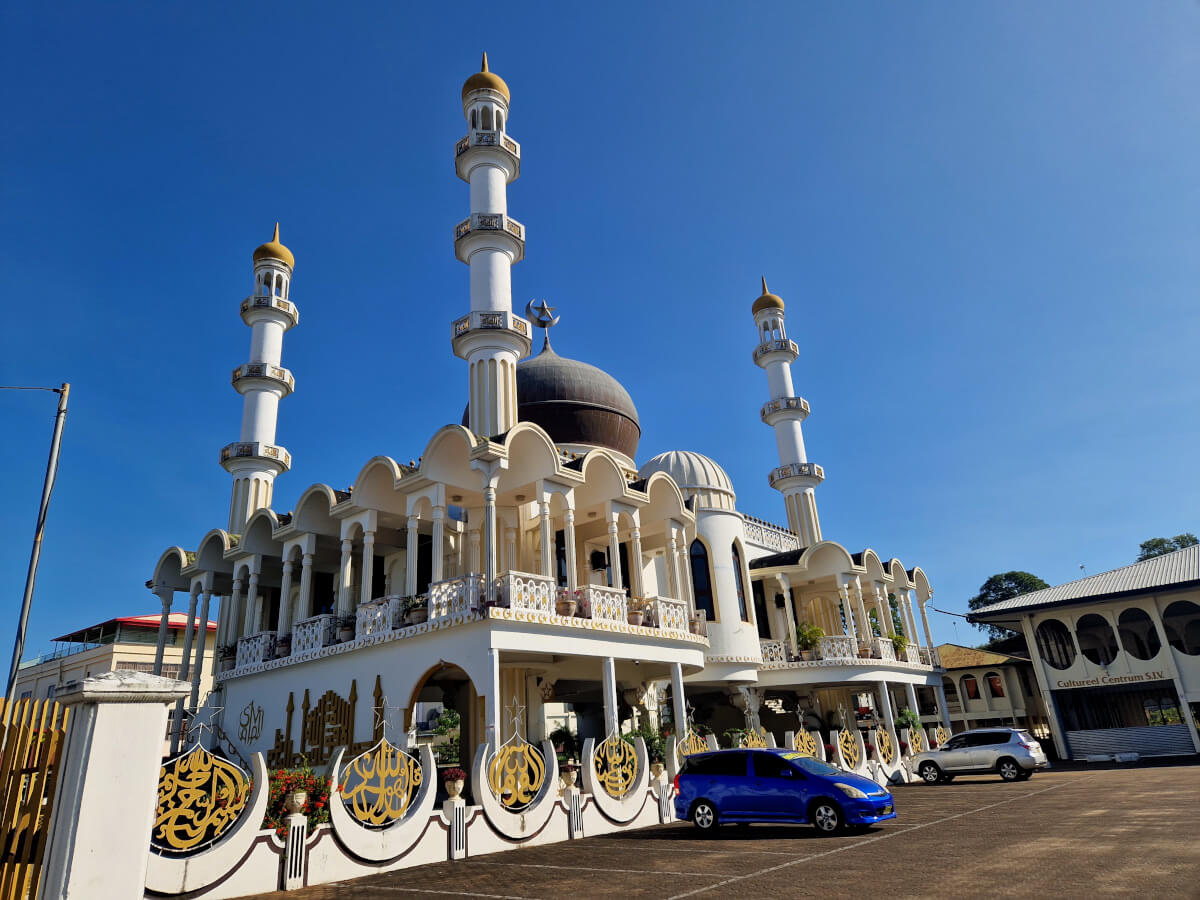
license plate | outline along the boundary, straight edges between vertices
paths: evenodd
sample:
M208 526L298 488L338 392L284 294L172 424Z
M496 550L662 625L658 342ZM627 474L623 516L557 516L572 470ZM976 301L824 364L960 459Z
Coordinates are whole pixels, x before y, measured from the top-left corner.
M893 806L889 804L884 806L882 812L883 815L891 814L893 811Z

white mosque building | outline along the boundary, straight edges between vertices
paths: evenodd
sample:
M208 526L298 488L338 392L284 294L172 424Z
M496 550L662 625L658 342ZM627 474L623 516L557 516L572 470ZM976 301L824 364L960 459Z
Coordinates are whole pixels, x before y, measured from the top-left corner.
M551 307L513 309L511 268L524 257L525 227L508 213L506 187L520 175L521 147L509 134L510 90L485 59L461 90L467 133L455 146L457 175L469 185L469 214L454 230L454 252L471 272L468 303L450 326L450 347L463 361L470 394L465 416L446 410L448 424L411 448L413 463L369 455L348 491L314 483L287 513L273 509L273 485L292 463L276 434L278 405L293 391L293 375L282 366L284 335L300 321L291 293L295 259L276 234L253 253L253 288L239 310L251 333L249 358L231 374L244 403L240 436L219 454L233 481L227 520L190 548L170 547L160 556L150 583L166 618L183 591L191 620L205 621L218 597L216 686L207 701L198 696L203 656L180 673L195 686L186 707L238 756L262 750L271 766L325 763L338 745L364 749L412 728L420 703L441 703L461 713L463 749L502 743L518 731L536 744L565 704L577 713L580 731L600 740L639 719L657 722L660 703L681 734L685 723L725 730L850 729L876 714L887 727L903 707L946 717L941 672L924 609L933 592L923 571L865 549L855 553L822 535L815 497L824 469L807 458L802 430L810 404L795 394L790 367L800 350L787 333L784 301L766 289L752 302L753 361L767 372L761 420L773 430L780 460L768 480L783 495L786 528L738 511L734 487L720 464L695 451L673 451L639 459L640 418L630 393L610 374L544 347L533 356L533 327L554 325ZM920 685L939 701L937 711L917 708Z

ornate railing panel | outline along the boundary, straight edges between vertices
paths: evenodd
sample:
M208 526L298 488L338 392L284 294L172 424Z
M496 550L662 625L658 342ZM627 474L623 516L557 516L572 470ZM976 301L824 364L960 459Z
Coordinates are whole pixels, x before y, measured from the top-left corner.
M247 774L231 762L214 756L198 744L165 763L160 770L157 805L150 841L152 850L165 855L184 855L206 848L219 839L235 823L246 806L250 791L250 780Z
M685 604L680 601L664 597L652 597L647 601L648 609L653 622L659 630L669 631L688 632L689 627L687 608Z
M911 644L905 648L904 659L908 662L914 664L921 664L922 660L918 651L918 647Z
M781 527L746 515L745 520L745 532L747 541L781 552L799 549L800 542L797 536Z
M348 811L360 823L369 827L387 826L405 817L425 776L422 765L417 759L389 742L384 737L373 747L355 758L345 769L342 775L341 797Z
M597 780L608 795L618 799L628 794L635 782L637 776L638 764L636 751L633 745L616 734L612 734L601 743L595 747L593 763Z
M760 648L764 663L782 663L787 662L787 657L784 642L776 640L759 640Z
M317 649L333 644L335 636L335 616L331 614L321 614L308 618L293 625L291 655L310 650Z
M235 661L236 666L259 663L273 659L277 634L273 631L264 631L238 640Z
M699 610L689 619L689 630L694 634L700 636L707 637L707 612L704 610Z
M397 594L373 600L360 605L356 611L356 637L375 634L391 630L397 626L398 610L400 598Z
M821 638L818 647L818 651L820 659L849 659L858 657L857 642L853 637L846 635L832 635Z
M623 590L601 586L589 585L582 588L581 595L586 616L594 620L627 623L628 617L627 599Z
M872 637L872 650L875 657L884 660L891 661L895 660L894 646L891 640L886 638Z
M482 593L483 583L483 576L478 574L469 574L463 576L434 583L429 586L428 597L429 620L433 620L478 609Z
M518 609L549 613L556 612L556 583L554 577L518 572L507 572L497 579L497 597L501 604L513 609Z

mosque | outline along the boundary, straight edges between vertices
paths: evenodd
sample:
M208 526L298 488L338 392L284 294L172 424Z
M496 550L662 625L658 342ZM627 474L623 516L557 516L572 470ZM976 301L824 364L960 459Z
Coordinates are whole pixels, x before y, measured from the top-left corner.
M906 707L946 721L941 669L924 609L933 593L924 572L865 548L856 553L823 536L815 498L825 471L807 457L802 430L811 406L794 391L790 367L800 349L788 336L784 301L763 286L747 313L754 332L753 362L767 373L761 419L774 433L780 463L766 477L783 498L786 526L740 512L733 484L718 462L690 449L639 458L640 420L631 394L610 373L555 353L548 338L554 310L544 303L514 311L510 269L524 257L525 227L507 211L507 186L521 175L521 147L509 132L510 91L485 58L461 89L467 133L455 146L456 174L469 185L469 215L454 228L454 253L470 272L468 304L450 326L450 348L463 361L470 398L461 423L456 409L407 464L381 454L368 459L347 491L314 483L287 513L272 508L273 483L292 463L276 434L278 404L294 390L293 374L282 365L284 335L300 321L291 293L295 259L278 232L253 252L253 287L239 311L250 332L249 360L232 371L232 386L244 398L240 436L220 450L220 463L233 479L228 518L189 549L174 545L163 552L148 584L161 601L164 624L183 591L191 620L207 621L214 597L219 605L215 689L200 698L203 656L185 662L181 677L194 685L173 722L177 747L184 728L206 723L217 742L244 759L261 750L271 766L325 763L340 745L359 751L414 729L421 704L441 704L460 713L464 761L481 743L496 747L515 735L537 744L568 713L582 736L603 739L637 723L670 724L677 732L854 728L876 718L895 733L894 715ZM542 349L533 356L535 326L547 329Z

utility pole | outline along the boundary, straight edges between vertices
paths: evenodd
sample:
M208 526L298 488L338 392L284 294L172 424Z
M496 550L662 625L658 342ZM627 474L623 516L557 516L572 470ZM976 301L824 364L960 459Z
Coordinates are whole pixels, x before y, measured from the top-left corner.
M59 394L59 400L39 511L30 560L19 623L16 634L12 661L5 694L10 700L24 648L26 633L50 498L52 493L57 471L62 432L67 408L70 384L64 382L60 388L42 388Z

